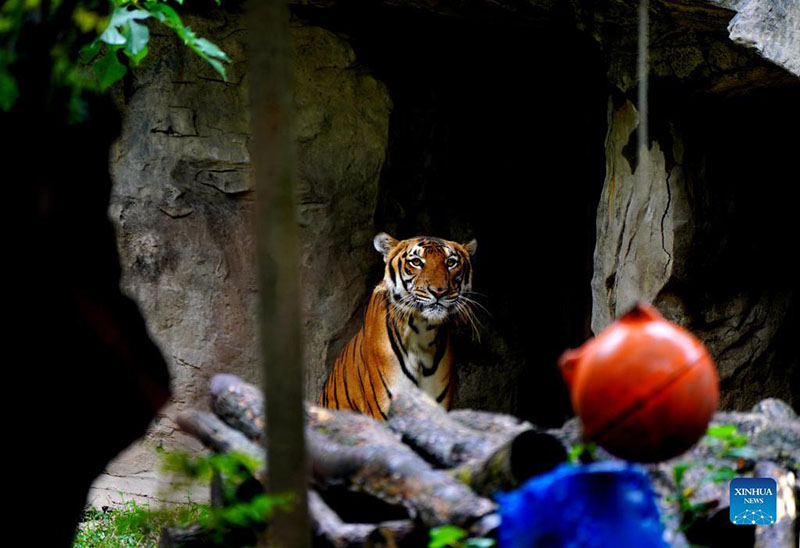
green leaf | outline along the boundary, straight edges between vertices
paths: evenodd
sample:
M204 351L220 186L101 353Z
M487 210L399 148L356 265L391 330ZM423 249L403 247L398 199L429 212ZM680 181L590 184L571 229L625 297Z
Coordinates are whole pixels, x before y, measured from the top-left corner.
M222 76L223 80L227 81L227 77L225 67L219 60L209 58L205 60Z
M145 10L137 9L128 9L129 6L121 6L119 5L114 8L108 25L99 38L102 41L112 45L124 45L127 41L125 37L120 33L119 29L136 20L149 18L151 14Z
M746 445L749 439L745 436L737 433L737 434L731 436L726 442L735 447L740 447Z
M19 91L17 83L13 76L6 71L4 67L0 66L0 108L4 111L10 110L16 101L19 95Z
M125 66L119 62L117 55L117 49L112 49L92 65L94 72L97 77L100 88L103 92L114 83L123 77L127 70Z
M88 10L79 4L75 9L72 16L75 23L83 33L87 33L97 28L101 23L103 18L98 13Z
M138 66L142 60L148 53L148 49L149 48L145 47L139 51L136 55L132 55L128 50L125 50L126 55L130 58L131 62L134 67Z
M448 525L432 528L430 531L430 540L428 548L445 548L458 545L463 539L467 537L467 531L459 527Z
M126 41L125 37L113 26L110 23L109 25L100 36L99 40L111 45L124 45Z
M101 49L101 45L99 41L96 40L92 42L83 46L79 51L79 57L81 61L85 64L89 63L99 54Z
M211 42L203 38L198 38L194 40L194 45L202 52L211 57L220 59L224 61L230 61L230 60L226 53L217 46Z
M146 47L149 40L149 29L144 25L137 23L133 20L127 22L123 28L123 34L127 43L126 48L132 56L136 56L140 52Z
M176 11L168 5L157 2L148 2L146 5L147 10L160 22L173 29L179 28L183 28L182 22Z
M686 471L690 468L689 464L682 463L680 464L676 464L673 468L673 477L676 484L679 488L682 484L683 478Z
M589 441L582 443L578 443L571 448L568 454L568 462L578 463L584 453L588 453L588 456L593 460L598 447L594 442Z
M707 435L711 437L723 440L727 440L732 436L736 434L737 429L735 425L719 425L717 426L712 426L708 428Z
M714 483L720 483L734 479L737 475L735 471L728 467L722 467L717 469L712 473L711 478Z

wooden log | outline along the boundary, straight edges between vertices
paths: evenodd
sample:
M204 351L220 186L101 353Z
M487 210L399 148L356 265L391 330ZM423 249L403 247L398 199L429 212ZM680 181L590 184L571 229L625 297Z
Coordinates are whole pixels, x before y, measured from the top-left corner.
M194 524L186 527L164 527L161 531L159 538L159 548L217 548L221 546L253 546L257 541L258 532L251 528L237 527L223 532L211 531L199 524ZM220 542L220 535L223 542Z
M345 523L325 502L317 492L310 490L308 494L309 513L315 545L329 546L336 548L359 548L368 546L372 548L401 546L403 545L412 546L415 538L419 541L422 533L412 520L399 520L383 522L375 524L365 524Z
M166 527L162 528L159 539L159 548L205 548L213 546L210 536L207 530L199 525L193 525L186 527Z
M311 463L313 481L323 484L340 485L352 490L369 494L389 503L403 506L411 517L418 519L427 527L449 524L468 527L496 509L494 503L477 495L446 472L433 469L430 464L417 455L384 445L346 446L331 440L319 432L309 428L305 434Z
M517 487L529 478L547 471L567 460L567 453L560 441L548 434L531 430L524 430L498 448L486 458L468 462L451 471L452 475L469 486L477 493L484 496L490 496L499 490L509 490Z
M361 446L365 445L380 446L390 446L401 452L413 452L410 448L402 443L401 436L388 428L384 422L380 422L368 416L351 411L334 410L306 404L306 414L308 427L343 445L350 446Z
M390 504L402 506L413 517L417 517L429 527L445 524L468 526L494 511L494 503L477 495L446 472L433 469L429 463L398 442L380 445L365 444L348 446L335 442L310 425L306 430L313 480L321 485L343 486L351 490L371 495ZM190 410L179 414L178 423L183 430L196 437L209 448L217 452L236 451L266 461L263 449L241 433L228 426L213 414ZM355 416L352 423L366 425L375 423L364 432L378 433L382 427L370 418ZM386 432L386 442L394 437ZM368 434L364 434L361 441L366 441ZM333 420L346 421L340 416Z
M228 374L214 375L209 385L212 398L212 408L215 414L231 427L243 433L253 441L260 442L263 436L264 428L264 400L262 391L254 385L245 382L237 376Z
M262 435L264 402L262 393L259 388L234 375L221 374L213 377L210 383L210 390L212 397L212 407L216 415L228 425L241 432L254 441L259 441ZM319 407L306 402L305 412L308 425L340 443L347 445L362 445L363 443L401 445L400 436L388 429L385 425L367 416L350 411L338 411Z
M195 437L208 448L217 453L241 453L263 463L257 471L257 478L264 480L266 468L266 453L262 447L237 430L229 426L213 414L191 409L180 413L176 420L179 427L185 432Z
M480 432L465 426L449 416L447 412L431 398L420 390L413 389L400 391L393 396L389 412L388 427L402 435L403 441L427 459L445 468L455 467L475 459L484 460L506 441L501 435Z
M451 410L448 415L459 423L472 429L488 434L496 434L502 436L512 436L522 431L534 429L532 424L517 417L511 415L468 409Z

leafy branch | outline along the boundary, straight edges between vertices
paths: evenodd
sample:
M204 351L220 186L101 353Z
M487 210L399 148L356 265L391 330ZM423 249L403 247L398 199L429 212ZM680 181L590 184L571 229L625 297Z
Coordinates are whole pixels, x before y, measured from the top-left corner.
M18 83L12 71L18 57L16 48L18 37L27 20L49 20L60 22L65 18L51 12L74 7L66 19L68 28L59 29L60 42L54 45L52 51L52 85L72 88L74 100L85 89L103 92L126 75L128 67L137 67L147 55L150 32L144 21L152 19L175 32L183 44L204 60L227 82L226 63L230 62L228 55L214 43L197 35L190 27L185 25L168 0L108 0L108 16L97 11L104 0L82 0L71 4L64 2L43 2L39 0L6 0L0 8L0 110L9 111L19 97ZM185 0L173 0L181 6ZM86 44L87 35L93 38ZM74 45L84 43L81 48Z
M81 59L85 64L91 64L100 89L104 90L124 76L128 68L120 62L117 52L121 52L127 56L133 66L137 66L148 53L149 28L140 22L151 17L176 33L183 43L208 63L227 81L227 76L224 64L230 62L230 58L217 46L208 40L199 36L189 27L184 24L175 10L163 0L111 0L112 8L110 19L101 34L94 41L80 49ZM97 57L104 48L104 55ZM183 0L176 0L178 4L183 4Z

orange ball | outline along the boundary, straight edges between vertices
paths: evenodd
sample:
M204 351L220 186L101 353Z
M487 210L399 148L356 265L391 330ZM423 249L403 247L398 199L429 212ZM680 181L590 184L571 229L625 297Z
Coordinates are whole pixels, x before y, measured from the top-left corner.
M718 404L719 394L717 370L708 351L698 339L686 330L664 319L653 306L640 303L594 338L586 342L578 349L566 351L559 359L559 366L570 391L573 408L583 423L584 438L593 441L617 457L640 462L656 462L676 456L690 448L704 434Z

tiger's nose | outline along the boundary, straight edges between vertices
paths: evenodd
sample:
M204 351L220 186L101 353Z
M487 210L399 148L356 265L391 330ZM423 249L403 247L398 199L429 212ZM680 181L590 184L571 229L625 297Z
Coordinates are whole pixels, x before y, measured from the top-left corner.
M428 290L435 298L439 299L447 292L447 288L433 287L429 287Z

